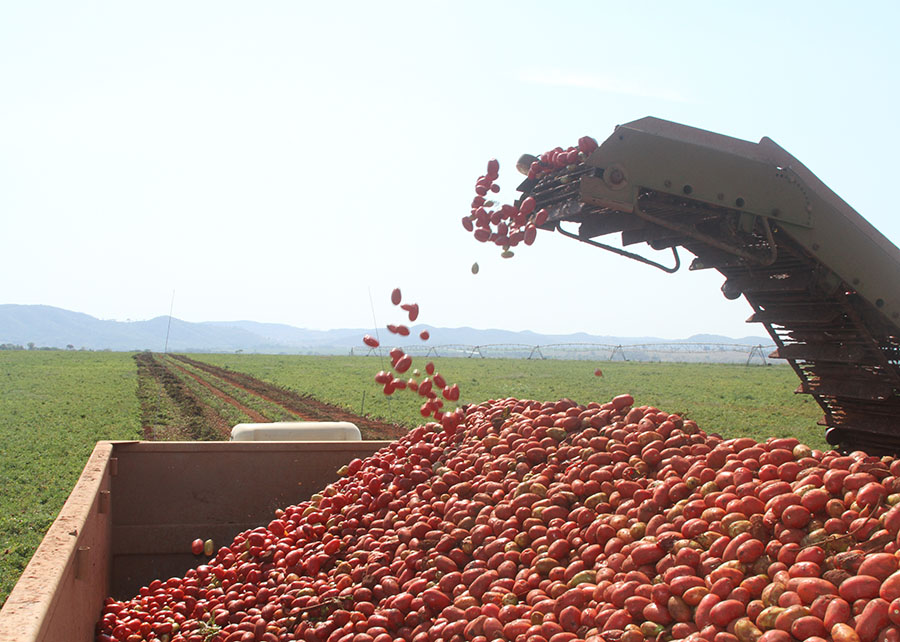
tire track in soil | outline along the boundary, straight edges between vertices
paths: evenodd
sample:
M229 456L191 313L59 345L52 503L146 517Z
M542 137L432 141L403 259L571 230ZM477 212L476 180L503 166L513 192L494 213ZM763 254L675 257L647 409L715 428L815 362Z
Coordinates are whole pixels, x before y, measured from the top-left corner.
M348 421L358 426L364 439L396 439L406 434L408 430L401 426L361 416L334 405L319 401L311 397L294 392L241 373L191 359L183 355L170 354L169 357L186 363L266 401L275 404L307 421Z
M185 438L197 440L210 439L214 435L220 439L228 438L230 434L230 427L223 417L214 409L202 401L175 376L168 366L151 353L139 353L133 356L138 365L138 376L150 376L159 384L167 398L171 401L178 416L173 418L175 426L168 426L173 428ZM142 399L142 427L145 438L152 440L157 437L153 432L153 406L145 407Z
M204 379L198 375L179 365L173 364L179 371L189 376L208 390L217 398L238 409L250 418L254 422L267 422L270 420L265 416L243 404L239 401L216 386L211 382Z

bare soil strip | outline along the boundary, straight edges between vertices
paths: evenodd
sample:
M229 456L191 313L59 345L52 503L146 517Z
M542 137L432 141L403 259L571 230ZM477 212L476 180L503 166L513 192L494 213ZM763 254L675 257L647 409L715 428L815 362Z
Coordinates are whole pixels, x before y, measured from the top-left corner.
M253 422L268 422L269 418L250 408L222 390L213 383L204 379L198 375L179 365L174 365L179 371L192 378L207 389L215 396L225 402L237 408L246 414Z
M230 427L225 419L213 408L198 398L170 369L167 365L151 353L137 353L134 357L138 367L139 393L141 400L143 433L146 439L187 439L191 440L226 439L230 434ZM141 378L150 378L156 383L151 386L141 386ZM154 388L158 390L158 395L140 393L146 388Z
M223 381L263 400L276 405L297 416L299 420L316 421L348 421L358 426L364 439L395 439L405 434L407 429L401 426L358 415L337 406L325 403L308 396L299 394L239 372L232 371L186 357L172 354L167 356L189 365L210 375L208 382L214 385L217 380Z

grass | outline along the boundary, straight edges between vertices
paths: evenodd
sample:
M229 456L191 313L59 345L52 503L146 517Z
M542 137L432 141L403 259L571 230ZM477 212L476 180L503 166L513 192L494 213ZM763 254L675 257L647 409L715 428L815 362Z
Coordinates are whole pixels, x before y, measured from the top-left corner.
M0 603L3 602L76 482L96 442L105 439L136 439L140 437L140 420L135 367L130 354L98 352L24 351L2 351L0 355Z
M810 397L792 394L797 382L795 373L786 365L758 366L711 364L609 362L597 364L585 361L447 358L434 360L447 381L460 384L462 404L511 396L547 400L569 397L580 403L607 400L625 391L634 395L638 404L654 405L663 410L682 413L696 420L704 430L728 436L750 436L761 441L771 435L793 435L812 446L826 448L823 429L815 424L822 412ZM415 427L421 420L418 410L422 398L400 390L387 399L373 380L374 373L385 366L378 357L287 356L270 355L191 355L196 359L246 373L269 382L339 405L353 411ZM412 366L424 369L424 359L417 358ZM604 377L594 376L596 365L601 365Z

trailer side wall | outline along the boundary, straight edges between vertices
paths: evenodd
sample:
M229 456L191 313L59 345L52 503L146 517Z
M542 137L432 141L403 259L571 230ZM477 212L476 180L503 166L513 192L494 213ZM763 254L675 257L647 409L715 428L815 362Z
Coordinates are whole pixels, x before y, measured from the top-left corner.
M94 627L106 597L128 598L152 580L179 576L207 559L190 554L190 543L194 538L212 539L217 547L227 544L241 531L269 523L275 509L303 501L337 478L337 469L354 458L367 456L391 442L360 441L352 442L99 442L72 493L0 612L0 642L93 641Z

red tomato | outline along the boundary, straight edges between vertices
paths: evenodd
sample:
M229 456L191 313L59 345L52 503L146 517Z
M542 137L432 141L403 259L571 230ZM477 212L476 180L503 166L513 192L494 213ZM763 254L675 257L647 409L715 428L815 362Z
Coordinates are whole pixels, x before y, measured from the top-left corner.
M191 542L191 550L192 554L199 556L199 555L203 554L204 548L204 540L199 538L196 539Z
M534 198L528 195L522 202L519 208L519 212L527 216L529 214L533 211L536 205Z
M430 336L430 333L426 330L422 330L419 335L421 340L425 341L429 340Z
M410 367L413 359L409 355L405 355L399 359L395 366L395 370L400 373L406 372Z
M379 341L375 338L370 335L366 334L363 338L363 342L368 346L375 348L379 347Z
M398 305L401 301L401 291L399 288L395 288L391 294L391 301L394 305Z
M533 222L526 225L524 232L524 243L529 246L532 245L536 237L537 229Z

